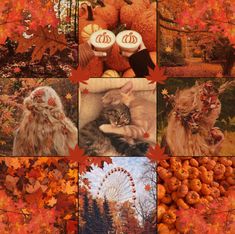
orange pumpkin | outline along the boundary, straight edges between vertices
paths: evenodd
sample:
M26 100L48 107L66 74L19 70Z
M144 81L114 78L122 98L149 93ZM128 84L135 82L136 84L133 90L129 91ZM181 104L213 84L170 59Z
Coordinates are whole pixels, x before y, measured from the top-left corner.
M231 185L235 185L235 180L234 176L230 176L226 178L226 181Z
M205 166L207 170L211 170L215 167L216 163L216 161L212 160L208 160L208 161L205 165Z
M206 172L202 172L200 176L202 182L205 183L210 184L213 180L213 172L212 171L208 171Z
M202 185L200 180L198 179L194 179L192 180L191 180L189 185L191 190L198 192L201 190Z
M220 192L219 188L215 187L211 187L211 194L210 195L215 198L218 198L220 196Z
M199 168L200 172L207 172L207 170L205 166L200 166Z
M189 175L189 179L194 179L198 177L199 175L199 170L195 167L191 167L188 169Z
M190 165L194 167L198 167L199 164L197 160L192 158L191 160L190 158Z
M199 202L200 201L200 197L198 193L195 191L192 191L188 192L188 193L186 197L186 199L187 203L193 205L191 204L195 204Z
M173 171L176 171L182 167L182 165L180 159L178 159L174 157L175 158L170 158L170 162L171 168Z
M171 177L167 182L168 188L172 191L174 191L178 189L178 188L181 184L181 182L175 177Z
M162 223L161 223L157 225L157 233L162 234L168 234L169 233L169 229L167 225Z
M116 27L118 22L118 11L114 6L107 4L106 4L101 0L99 0L97 1L100 6L97 6L94 11L96 15L98 15L100 17L107 23L108 29L112 29Z
M224 174L215 174L214 177L215 180L223 180L224 178Z
M205 164L209 161L209 157L200 157L198 160L200 164Z
M132 0L133 3L141 5L145 7L145 8L149 8L150 6L150 1L148 0Z
M162 167L158 167L158 174L161 179L166 180L170 178L171 176L172 178L172 173L166 169Z
M201 193L204 195L210 195L211 192L210 187L208 184L202 183L201 189Z
M230 160L226 157L223 157L219 158L220 163L224 165L225 166L231 166L232 165L232 161Z
M120 20L121 24L125 24L127 29L130 29L132 25L132 24L135 20L136 15L140 14L142 10L144 10L146 9L144 5L136 4L132 4L134 3L130 0L123 0L127 3L121 8L120 13Z
M227 190L229 190L227 189L231 186L230 185L226 180L224 180L220 182L220 185L224 187L226 191Z
M218 161L219 157L213 157L211 158L215 161Z
M189 167L189 160L185 160L182 164L182 167L186 169L187 171Z
M164 186L160 184L159 183L157 187L158 191L158 199L160 200L165 196L166 190Z
M173 224L176 220L176 214L172 211L168 210L170 211L166 211L163 215L162 218L162 222L168 224Z
M231 166L227 166L226 169L225 174L223 174L227 177L231 175L233 175L234 171L234 170Z
M178 198L177 192L172 192L171 195L172 200L173 200L175 203Z
M123 71L129 68L130 66L128 60L119 53L119 48L117 44L113 44L115 45L113 46L110 54L109 53L105 62L106 66L110 69L111 69L121 72L119 71Z
M124 0L104 0L104 3L107 4L114 6L117 10L120 10L123 5L125 4Z
M164 194L166 195L162 198L161 202L165 204L170 204L172 201L172 199L170 195L168 194Z
M183 184L179 186L177 190L177 194L179 198L180 197L181 199L181 197L185 197L187 194L189 190L188 191L188 186L184 184Z
M95 24L99 26L103 29L106 29L107 27L107 23L102 19L98 16L94 16L93 13L92 7L88 5L86 14L79 18L79 43L83 43L83 42L82 38L81 33L83 30L83 28L89 24Z
M217 187L218 188L219 187L219 183L215 181L211 181L213 182L210 184L212 187Z
M217 163L214 168L214 170L213 170L215 175L221 174L220 175L225 173L226 168L225 167L223 164Z
M158 205L157 209L159 209L157 211L158 221L159 223L163 215L166 211L166 210L165 206L161 204L162 205Z
M189 209L189 207L182 198L181 198L176 201L178 202L176 202L178 207L184 209Z
M189 173L188 170L182 167L180 168L177 170L176 170L174 174L175 174L176 178L180 179L178 180L183 180L188 178L189 177Z
M165 160L161 160L159 163L159 165L163 167L164 168L169 168L170 167L169 163Z
M155 12L151 10L147 10L141 13L142 14L137 15L132 25L131 29L136 31L141 34L143 41L146 47L149 51L156 51L156 47L157 43L156 40L157 34L156 29L157 31L156 20L156 12Z

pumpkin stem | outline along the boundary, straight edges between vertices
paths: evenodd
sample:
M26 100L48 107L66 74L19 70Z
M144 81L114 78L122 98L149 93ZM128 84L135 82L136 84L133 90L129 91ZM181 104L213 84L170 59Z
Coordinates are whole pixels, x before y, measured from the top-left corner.
M89 21L93 21L94 20L92 7L88 5L87 6L88 16L87 20Z
M132 5L134 3L130 0L124 0L127 4Z
M101 0L97 0L97 2L101 7L105 7L105 5L103 1Z

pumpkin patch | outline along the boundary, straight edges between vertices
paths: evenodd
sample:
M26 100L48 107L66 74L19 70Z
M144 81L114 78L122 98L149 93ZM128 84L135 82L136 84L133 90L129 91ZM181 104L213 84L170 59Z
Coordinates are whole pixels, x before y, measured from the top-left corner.
M133 30L141 35L144 43L150 54L152 60L156 65L156 10L154 6L155 1L147 0L98 0L96 1L81 1L79 5L79 44L89 42L91 35L97 31L107 29L111 31L116 35L125 30ZM133 78L135 75L129 64L128 58L122 56L116 43L111 50L107 51L107 56L100 60L103 68L101 75L105 77L126 77ZM124 38L125 42L134 44L137 40L134 35L129 35ZM110 70L115 71L117 72L110 72Z
M160 161L160 162L157 168L158 176L158 220L158 233L162 234L169 233L185 233L185 227L178 220L177 212L180 211L198 207L201 204L208 204L212 202L216 199L219 199L227 196L228 191L234 187L234 175L235 167L234 158L230 157L172 157L169 159Z

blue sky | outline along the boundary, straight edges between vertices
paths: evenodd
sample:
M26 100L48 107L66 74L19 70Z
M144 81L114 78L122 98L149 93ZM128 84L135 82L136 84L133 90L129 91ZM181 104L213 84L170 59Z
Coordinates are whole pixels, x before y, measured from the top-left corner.
M116 167L122 167L131 173L132 176L134 180L136 187L136 196L138 200L138 197L148 196L148 192L144 190L145 184L140 179L140 178L144 171L144 169L143 165L145 162L149 162L148 158L142 157L112 157L113 163L108 165L107 166L106 162L103 169L97 167L93 167L93 169L91 172L87 172L84 176L84 177L89 179L91 188L90 192L94 195L96 194L98 186L108 171Z

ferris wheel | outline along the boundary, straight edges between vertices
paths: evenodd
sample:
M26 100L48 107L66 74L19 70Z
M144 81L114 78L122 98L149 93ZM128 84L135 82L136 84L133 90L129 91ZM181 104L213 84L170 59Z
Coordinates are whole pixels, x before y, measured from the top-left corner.
M96 196L102 198L106 197L108 199L107 200L119 202L123 202L128 201L132 203L134 207L135 206L136 196L136 192L134 180L130 173L125 169L121 167L117 167L113 169L112 169L106 173L101 182L97 190L97 192Z

